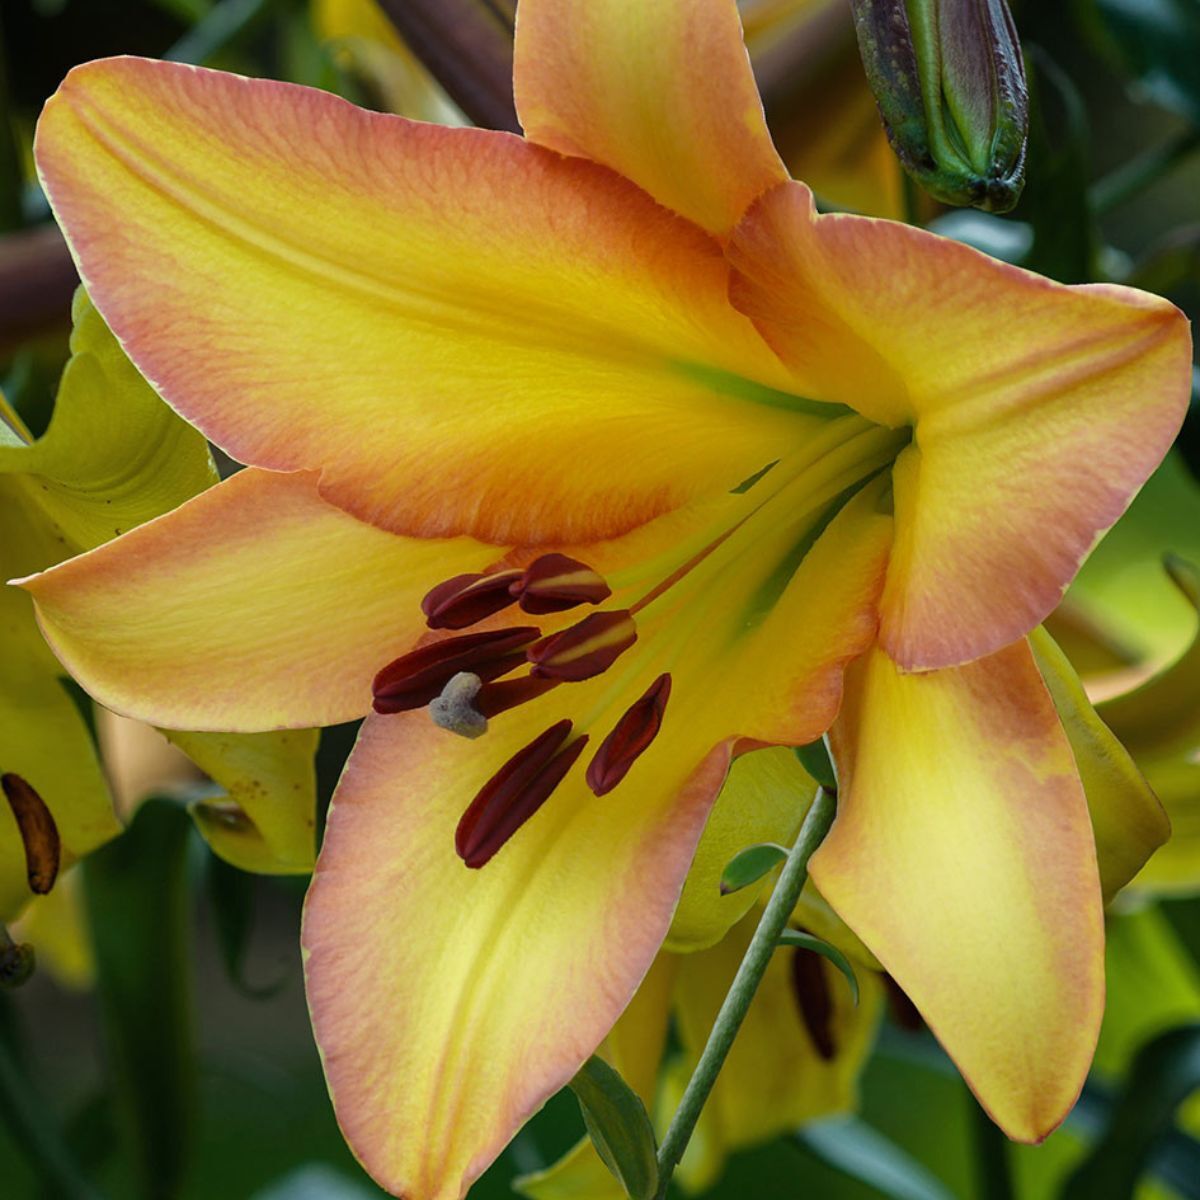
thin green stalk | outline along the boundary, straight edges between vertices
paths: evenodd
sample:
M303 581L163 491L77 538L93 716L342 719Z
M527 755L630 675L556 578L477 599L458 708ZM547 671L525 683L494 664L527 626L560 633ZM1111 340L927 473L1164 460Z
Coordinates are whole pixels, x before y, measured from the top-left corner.
M1157 181L1200 146L1200 128L1189 127L1111 172L1092 187L1090 194L1093 211L1099 215L1107 213Z
M983 1200L1013 1200L1015 1193L1008 1139L986 1112L972 1097L971 1104L974 1120L973 1136L975 1169L979 1197Z
M12 1140L34 1170L40 1183L49 1187L64 1200L101 1200L101 1195L88 1180L77 1163L54 1119L19 1067L7 1036L0 1034L0 1118L8 1127Z
M704 1105L710 1093L803 888L809 860L824 839L833 821L836 805L834 795L820 787L785 863L778 881L719 1012L711 1032L658 1152L659 1200L666 1195L670 1179L687 1146Z

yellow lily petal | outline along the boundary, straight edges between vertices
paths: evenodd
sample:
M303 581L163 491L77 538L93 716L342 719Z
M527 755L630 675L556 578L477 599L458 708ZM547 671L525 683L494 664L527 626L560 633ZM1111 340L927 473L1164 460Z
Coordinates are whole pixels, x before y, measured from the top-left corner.
M495 558L497 551L466 539L413 541L358 521L320 499L315 476L246 469L166 515L113 542L21 583L37 602L43 632L72 674L102 703L116 711L172 728L250 731L331 724L361 716L370 708L372 675L415 642L424 628L418 601L432 583L460 571L478 570Z
M514 90L520 121L529 139L565 154L581 156L611 167L650 193L656 200L714 233L725 234L759 193L789 177L770 139L749 61L734 0L692 0L688 3L645 3L640 0L522 0L518 13L514 65Z
M310 1010L340 1125L360 1159L383 1186L412 1200L457 1199L532 1112L570 1078L608 1032L650 966L664 935L709 806L726 773L730 749L718 746L700 762L654 745L637 765L639 783L596 799L587 789L579 763L550 798L483 869L471 872L455 854L455 826L472 796L507 758L562 715L553 692L499 719L487 736L469 742L430 729L423 713L368 719L336 795L306 908L303 934ZM603 683L580 683L585 708L603 694Z
M721 895L720 883L725 867L742 850L759 842L774 842L790 847L814 796L815 786L790 748L779 747L748 753L736 758L701 840L669 932L668 949L691 952L713 945L750 910L773 876L729 895Z
M794 371L798 388L823 399L843 401L882 424L915 424L914 441L895 466L896 543L882 606L881 644L902 667L917 669L954 665L992 652L1026 633L1051 611L1098 534L1114 522L1167 449L1178 429L1190 394L1191 360L1187 320L1167 300L1111 285L1063 286L996 261L965 246L909 226L844 215L816 216L807 188L794 184L774 189L758 202L736 230L729 250L736 272L731 295Z
M872 650L848 675L845 706L832 734L842 784L836 824L811 863L812 878L823 894L912 999L995 1121L1016 1141L1038 1141L1058 1125L1075 1101L1092 1057L1103 1006L1103 921L1094 845L1086 804L1069 746L1027 644L1019 643L971 666L919 675L903 675L880 649Z
M727 1155L792 1130L813 1119L852 1111L857 1105L857 1082L871 1047L882 1008L882 986L874 973L859 972L861 1002L856 1006L847 983L835 968L810 952L782 948L773 957L700 1119L698 1152L683 1157L680 1180L689 1190L700 1191L716 1182ZM750 914L713 949L681 958L676 989L676 1017L684 1049L683 1072L690 1071L704 1046L720 1006L752 936L759 914ZM799 1007L792 960L798 954L808 955L827 991L830 1008L827 1032L832 1044L832 1058L819 1052Z
M789 410L801 401L775 390L788 376L748 322L727 304L728 270L717 242L605 169L498 133L424 125L357 109L326 93L161 62L117 58L77 67L46 106L37 137L40 174L95 299L134 361L174 407L239 460L278 470L322 468L321 494L361 518L403 533L436 536L469 533L497 543L586 540L618 534L693 497L733 487L804 435L810 421Z
M1143 868L1153 852L1170 838L1171 828L1165 811L1128 752L1092 706L1067 657L1043 628L1031 633L1030 644L1067 735L1085 791L1095 838L1101 886L1106 903Z
M198 829L215 852L243 870L272 874L307 874L312 868L316 854L315 835L316 782L313 760L318 740L318 730L304 729L248 734L169 732L166 736L227 792L227 799L197 801L190 807Z

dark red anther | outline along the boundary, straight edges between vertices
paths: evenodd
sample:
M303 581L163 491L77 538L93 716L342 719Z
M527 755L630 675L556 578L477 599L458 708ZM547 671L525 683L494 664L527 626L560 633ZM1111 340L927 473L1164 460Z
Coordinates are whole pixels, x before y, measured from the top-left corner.
M373 683L374 707L378 713L395 713L425 706L438 696L451 678L460 672L471 672L486 681L498 678L525 662L524 648L541 636L537 627L515 627L507 629L452 637L419 648L393 661L376 675Z
M562 780L583 751L589 738L582 736L561 749L572 729L572 721L565 719L553 725L511 759L485 784L460 819L456 833L456 850L467 866L476 869L485 865L541 806Z
M563 611L584 603L597 604L611 596L611 590L603 578L586 564L559 553L549 553L535 560L511 588L512 595L519 600L522 609L532 614L544 614Z
M603 742L588 767L586 781L596 796L607 794L622 781L636 760L649 746L660 730L664 711L671 689L671 675L662 673L652 684L642 697L629 708Z
M602 673L626 650L633 645L637 638L636 621L626 609L592 614L564 631L548 636L528 648L527 657L532 664L532 674L540 678L551 678L569 682L585 680Z
M794 993L802 1021L819 1056L826 1061L832 1060L837 1052L833 1031L833 1001L822 957L811 950L798 948L794 951L791 963L791 979Z
M14 773L0 775L0 785L12 811L24 848L29 889L36 894L45 894L50 891L57 877L61 858L61 842L55 819L39 793L21 776Z
M509 606L514 600L509 588L521 580L523 572L516 570L504 570L491 573L477 573L457 575L431 589L422 600L421 607L426 616L428 627L435 629L462 629L477 623Z

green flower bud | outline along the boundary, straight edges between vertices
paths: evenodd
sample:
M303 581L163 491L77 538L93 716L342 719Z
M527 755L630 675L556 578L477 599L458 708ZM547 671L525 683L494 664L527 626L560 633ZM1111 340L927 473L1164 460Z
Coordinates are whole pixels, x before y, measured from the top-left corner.
M955 205L969 205L994 212L1005 212L1014 207L1023 188L1028 117L1028 95L1019 40L1005 0L851 0L863 63L891 144L908 173L938 200Z

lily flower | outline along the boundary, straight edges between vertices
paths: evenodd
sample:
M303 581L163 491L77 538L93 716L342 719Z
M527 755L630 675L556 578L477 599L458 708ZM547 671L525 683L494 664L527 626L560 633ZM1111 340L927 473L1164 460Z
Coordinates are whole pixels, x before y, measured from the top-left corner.
M521 0L513 82L526 137L411 123L299 87L131 58L78 67L47 106L38 132L38 169L94 298L138 366L174 407L247 468L156 521L24 584L61 659L109 707L166 725L255 731L368 717L336 793L303 928L310 1010L342 1131L383 1187L418 1200L461 1196L526 1118L580 1069L628 1003L673 925L694 945L712 944L745 910L719 907L710 888L680 896L687 875L720 872L696 848L734 757L768 746L806 744L831 729L842 780L838 820L811 867L821 893L913 1000L995 1118L1013 1138L1041 1139L1071 1106L1088 1066L1102 1007L1103 928L1095 839L1071 746L1025 640L1172 442L1191 382L1187 322L1165 300L1116 286L1063 287L904 224L816 212L807 188L790 180L769 139L732 3ZM785 804L731 790L718 806Z
M147 521L216 482L216 474L205 440L167 408L131 365L82 290L76 295L70 358L59 387L50 427L35 440L15 412L0 400L0 567L7 578L31 574ZM88 726L62 682L62 669L41 638L28 597L8 587L0 595L0 774L20 779L23 793L39 797L54 825L63 870L122 829ZM313 856L313 732L286 732L237 737L179 731L172 738L228 792L224 799L199 801L191 807L198 825L216 851L246 869L280 872L307 871ZM31 889L22 837L7 804L0 806L0 921L10 920L33 902L56 912L61 906L40 901L41 884Z

